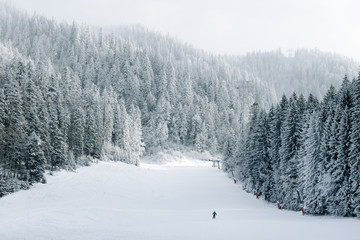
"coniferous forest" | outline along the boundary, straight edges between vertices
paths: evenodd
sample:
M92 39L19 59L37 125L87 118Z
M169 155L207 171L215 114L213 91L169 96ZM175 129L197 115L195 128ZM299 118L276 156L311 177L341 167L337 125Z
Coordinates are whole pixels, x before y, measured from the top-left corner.
M242 82L250 82L249 77L241 70L233 68L222 59L204 53L160 35L154 40L149 36L150 46L136 42L128 36L126 41L119 33L103 33L103 30L75 24L60 23L35 15L30 17L26 14L5 5L0 9L0 113L1 137L0 156L1 196L19 189L26 189L35 182L46 182L44 172L62 169L74 170L78 165L88 165L91 161L106 160L121 161L137 165L139 157L145 152L150 153L158 149L169 148L172 144L190 146L202 151L210 149L214 152L225 151L235 146L235 137L239 134L248 103L244 103L239 88ZM146 31L137 27L133 32L140 31L145 35Z
M360 77L349 81L346 75L339 90L331 86L321 102L311 94L306 98L302 95L298 96L295 92L289 99L284 95L280 102L266 111L262 109L255 103L252 107L250 120L247 133L236 154L227 159L226 167L228 171L235 171L237 176L243 183L243 187L246 191L255 193L270 202L278 202L283 209L300 210L301 206L306 213L322 215L327 214L343 216L360 216L360 145Z
M357 63L344 57L315 50L300 49L287 56L280 51L250 53L244 57L213 55L183 43L170 37L149 31L141 27L125 27L118 29L105 29L76 24L60 23L38 15L31 16L0 2L0 197L19 190L28 188L35 183L46 183L46 175L62 169L73 171L79 166L85 166L100 160L120 161L137 165L140 157L164 149L182 145L196 150L222 154L225 158L224 165L225 170L234 171L246 191L254 192L271 202L279 202L283 208L298 210L302 205L308 213L348 216L360 216L360 189L359 185L360 145L360 77L350 82L345 75L354 76L358 70ZM308 95L307 100L302 93Z

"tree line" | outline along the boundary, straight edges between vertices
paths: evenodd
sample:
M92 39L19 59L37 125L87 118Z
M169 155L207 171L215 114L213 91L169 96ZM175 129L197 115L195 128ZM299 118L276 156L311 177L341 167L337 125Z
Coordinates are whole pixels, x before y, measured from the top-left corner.
M82 89L79 78L71 76L69 69L65 69L63 74L57 75L48 75L48 70L41 65L34 66L31 62L16 61L11 64L2 66L0 73L0 102L0 196L21 189L26 189L35 182L46 182L45 170L54 171L61 169L73 170L79 165L87 165L96 159L107 159L136 164L144 149L142 140L141 115L139 108L132 105L127 111L124 101L119 101L116 95L111 89L101 92L94 84Z
M234 171L236 175L243 183L243 187L246 191L256 193L269 202L279 202L284 209L299 210L302 206L306 213L321 215L327 214L343 216L360 216L360 103L360 76L350 81L345 77L339 90L331 86L321 102L311 94L307 97L307 101L303 95L298 96L294 93L289 99L284 95L279 103L267 111L260 108L256 103L252 106L251 117L245 137L238 145L237 152L226 160L225 168L229 171Z

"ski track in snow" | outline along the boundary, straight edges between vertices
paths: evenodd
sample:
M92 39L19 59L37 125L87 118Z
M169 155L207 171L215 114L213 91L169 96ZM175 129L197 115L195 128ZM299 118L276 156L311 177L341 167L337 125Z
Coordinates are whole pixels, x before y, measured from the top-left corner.
M274 204L270 204L262 200L257 200L253 195L243 192L239 184L235 185L224 173L216 168L211 167L211 163L189 160L165 164L143 163L138 167L121 163L101 162L90 167L80 168L77 173L62 171L48 178L48 184L38 184L28 191L21 191L0 199L0 240L76 240L80 239L93 240L123 240L154 239L158 240L187 239L185 240L214 239L315 239L338 239L355 240L360 239L360 220L351 218L302 216L300 212L279 211ZM214 210L218 213L217 218L213 221L212 214Z

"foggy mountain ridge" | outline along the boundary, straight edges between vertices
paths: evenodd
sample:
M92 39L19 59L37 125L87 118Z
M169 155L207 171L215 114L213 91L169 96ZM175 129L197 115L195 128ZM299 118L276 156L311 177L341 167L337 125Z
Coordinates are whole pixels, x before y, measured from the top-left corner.
M250 52L244 55L218 55L196 48L173 37L149 30L145 27L138 25L134 26L124 26L116 28L108 28L108 32L113 31L118 33L123 39L131 39L134 44L139 48L157 48L159 43L167 45L171 42L170 49L183 49L187 55L194 56L205 56L208 58L218 58L222 59L233 68L239 69L245 74L250 77L251 81L266 83L269 92L273 103L281 99L282 94L289 96L294 92L306 95L310 93L321 99L331 85L339 87L345 75L350 79L356 77L360 69L360 63L348 57L335 53L325 52L315 49L311 49L301 48L293 50L285 50L279 49L271 51L258 51ZM261 104L262 100L256 99ZM258 89L259 93L262 90Z

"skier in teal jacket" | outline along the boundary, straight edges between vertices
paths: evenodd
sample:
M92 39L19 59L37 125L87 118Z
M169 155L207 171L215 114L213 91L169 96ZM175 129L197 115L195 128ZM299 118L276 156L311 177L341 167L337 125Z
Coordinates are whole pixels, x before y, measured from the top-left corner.
M217 214L215 211L214 211L212 215L213 215L213 218L214 220Z

